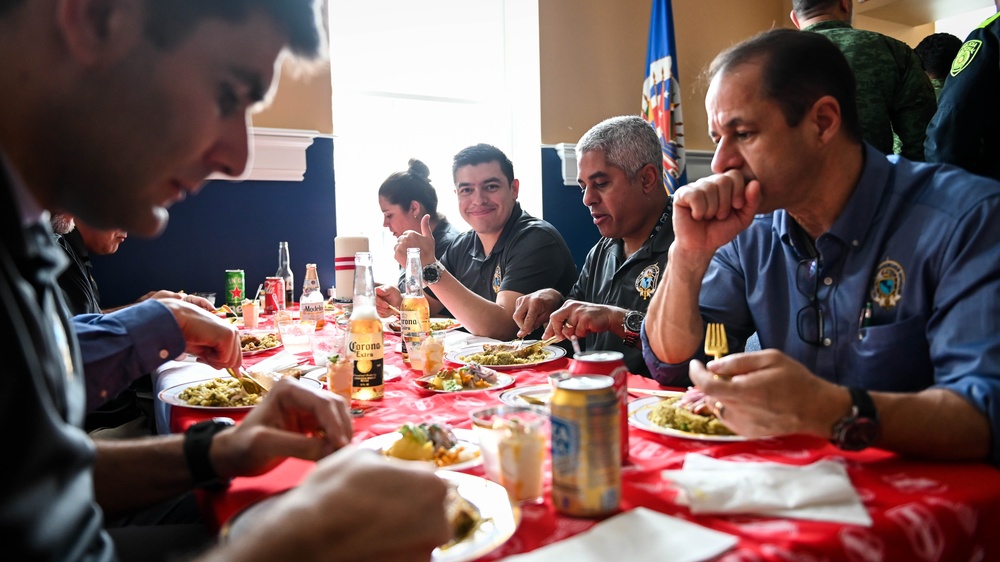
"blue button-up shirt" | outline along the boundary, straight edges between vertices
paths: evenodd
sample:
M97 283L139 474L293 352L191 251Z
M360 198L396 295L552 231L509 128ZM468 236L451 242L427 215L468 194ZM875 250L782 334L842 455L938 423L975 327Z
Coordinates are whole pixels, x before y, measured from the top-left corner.
M911 162L894 156L885 157L866 144L865 164L859 184L829 231L812 243L784 209L760 216L734 240L718 250L704 278L700 296L700 308L705 321L725 323L732 351L738 351L756 330L762 347L780 349L822 378L840 384L878 391L913 392L931 387L946 388L962 396L989 418L993 438L992 459L1000 465L1000 252L1000 182L970 175L955 167ZM655 378L664 384L684 384L688 379L688 364L662 364L651 351L643 329L644 355ZM824 338L815 345L802 341L800 324L806 337L817 334L815 307L821 308Z

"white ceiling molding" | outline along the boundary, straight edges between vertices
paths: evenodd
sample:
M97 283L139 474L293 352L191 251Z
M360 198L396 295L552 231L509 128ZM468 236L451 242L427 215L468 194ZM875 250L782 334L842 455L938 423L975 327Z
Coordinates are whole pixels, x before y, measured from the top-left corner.
M208 179L213 180L252 181L302 181L307 167L306 150L321 133L314 130L287 129L255 127L253 131L253 140L254 146L253 161L243 176L237 178L217 173L212 174Z

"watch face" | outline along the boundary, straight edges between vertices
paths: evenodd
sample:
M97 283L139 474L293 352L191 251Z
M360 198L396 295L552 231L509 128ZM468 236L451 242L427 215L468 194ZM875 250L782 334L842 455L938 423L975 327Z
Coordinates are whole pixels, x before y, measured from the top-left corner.
M440 277L440 273L438 269L432 265L428 265L422 269L422 275L426 283L433 283L438 281Z
M843 429L839 439L841 448L854 451L864 449L874 444L880 436L880 426L876 421L869 418L857 418Z
M630 312L630 313L626 315L624 322L624 326L626 330L633 332L639 332L641 328L641 324L644 317L641 313Z

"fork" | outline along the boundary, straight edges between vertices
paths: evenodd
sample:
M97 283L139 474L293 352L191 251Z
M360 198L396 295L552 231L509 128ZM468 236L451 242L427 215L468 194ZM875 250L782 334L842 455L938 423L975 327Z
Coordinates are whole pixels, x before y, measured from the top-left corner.
M723 324L719 323L709 323L707 327L704 350L707 355L711 355L717 360L729 353L727 336Z

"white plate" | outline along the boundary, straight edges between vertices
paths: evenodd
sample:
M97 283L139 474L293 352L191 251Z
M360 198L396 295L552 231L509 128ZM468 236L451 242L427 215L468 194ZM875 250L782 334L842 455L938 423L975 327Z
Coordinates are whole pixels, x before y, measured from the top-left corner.
M472 389L465 389L453 391L432 389L418 383L417 379L412 379L411 384L417 388L429 392L447 394L479 392L497 390L509 387L514 383L514 378L509 375L498 373L496 383L488 387Z
M551 397L552 389L550 385L546 384L541 384L510 389L503 392L498 397L500 401L508 405L515 406L533 405L540 406L547 408ZM524 399L525 394L544 402L544 406Z
M501 485L473 475L445 470L439 470L436 474L456 487L458 494L471 503L479 510L482 522L478 528L464 540L445 549L437 548L432 552L431 562L467 562L478 559L493 551L507 541L514 534L521 519L520 508L511 505L506 491ZM225 541L233 540L248 532L255 532L261 515L267 512L271 504L281 498L280 494L257 502L238 513L225 523L220 531L220 540Z
M273 347L248 351L242 351L242 356L247 357L254 356L262 353L274 351L281 349L284 344L280 343Z
M242 356L247 357L257 355L263 353L281 349L284 344L279 341L278 345L268 348L249 351L242 351ZM241 330L240 333L241 338L245 335L256 335L258 338L267 335L277 335L276 331L262 330Z
M726 442L747 441L746 437L735 435L711 435L688 432L661 426L648 419L652 407L667 398L658 396L651 396L632 401L628 405L628 420L630 424L641 429L655 433L680 438L704 441ZM684 392L677 392L676 395L682 395Z
M473 430L456 428L452 430L458 440L460 445L464 447L464 453L470 453L476 455L468 460L439 468L441 470L450 470L459 471L474 467L482 464L482 458L479 453L480 449L478 443L478 439ZM375 450L379 452L385 452L392 444L403 436L397 432L393 432L370 438L360 443L358 446Z
M515 365L483 365L497 370L509 370L526 368L556 360L565 356L566 350L560 347L554 346L547 346L541 349L546 353L546 357L539 361L532 362ZM445 358L449 361L460 364L468 364L465 360L459 358L483 352L483 344L472 345L448 352ZM528 345L535 342L530 340L526 340L523 345Z
M215 411L220 411L247 410L252 409L255 405L245 406L229 406L221 407L192 405L183 400L178 398L178 395L187 388L198 385L217 378L227 378L221 374L217 377L211 377L199 380L187 382L170 387L163 390L158 394L159 399L163 402L172 406L177 406L195 409L201 409ZM322 384L317 380L312 378L302 377L299 380L311 385L321 388Z
M450 332L461 328L464 326L459 322L453 318L433 317L429 319L432 322L441 322L448 321L452 322L452 325L446 328L439 330L435 330L433 331ZM385 322L385 330L398 334L402 331L399 328L399 319L396 320Z
M510 503L506 490L501 485L483 478L463 473L441 470L435 474L455 485L459 494L479 509L483 522L471 535L464 540L446 549L436 548L432 553L432 562L466 562L477 559L493 551L507 541L515 532L520 521L520 509Z

